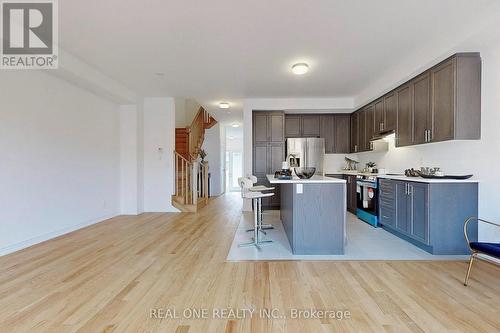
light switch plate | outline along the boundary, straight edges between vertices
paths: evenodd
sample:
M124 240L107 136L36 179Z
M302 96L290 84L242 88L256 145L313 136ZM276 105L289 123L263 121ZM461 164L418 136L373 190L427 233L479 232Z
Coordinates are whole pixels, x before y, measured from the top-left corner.
M297 184L296 187L296 193L298 194L302 194L303 192L303 184Z

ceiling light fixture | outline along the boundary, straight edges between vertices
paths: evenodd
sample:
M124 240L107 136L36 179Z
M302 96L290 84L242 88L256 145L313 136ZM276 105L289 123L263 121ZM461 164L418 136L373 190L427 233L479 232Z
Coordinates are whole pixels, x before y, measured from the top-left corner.
M308 72L309 68L308 64L304 63L297 63L292 66L292 72L297 75L302 75Z
M229 109L230 106L229 103L225 102L221 102L220 104L219 102L219 108L222 109Z
M240 127L240 124L236 122L231 125L233 128L237 128Z

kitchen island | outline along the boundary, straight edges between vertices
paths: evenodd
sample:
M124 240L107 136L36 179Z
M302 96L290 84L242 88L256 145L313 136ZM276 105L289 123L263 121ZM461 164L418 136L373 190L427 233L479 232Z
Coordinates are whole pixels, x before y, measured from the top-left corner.
M274 179L274 175L266 175L271 184L280 184L281 198L281 219L288 239L292 249L293 254L310 255L337 255L344 254L344 248L346 233L346 180L315 175L310 179L300 179L296 177L289 180Z

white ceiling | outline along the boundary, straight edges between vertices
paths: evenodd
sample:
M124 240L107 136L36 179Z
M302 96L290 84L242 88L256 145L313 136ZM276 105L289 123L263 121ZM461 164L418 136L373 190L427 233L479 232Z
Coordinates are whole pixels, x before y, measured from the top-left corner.
M227 121L239 118L243 98L260 97L343 97L356 95L395 63L434 41L463 33L488 12L497 0L364 0L313 0L249 0L245 1L223 0L202 1L128 0L59 1L60 46L142 96L169 96L194 98L210 110L214 110L219 101L232 102L232 113L217 113ZM297 61L309 62L310 72L303 76L294 76L289 69ZM161 71L165 76L153 75Z

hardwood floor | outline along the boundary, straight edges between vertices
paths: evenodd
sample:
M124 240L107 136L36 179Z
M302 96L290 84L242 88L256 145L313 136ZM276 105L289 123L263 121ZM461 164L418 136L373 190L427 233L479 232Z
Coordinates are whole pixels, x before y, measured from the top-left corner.
M0 258L0 332L288 332L500 332L500 268L484 262L475 262L468 288L461 285L466 269L466 262L318 262L224 262L240 218L241 204L239 196L227 195L213 200L197 214L148 214L118 217L10 255ZM263 319L257 313L245 319L212 319L213 310L222 308L247 309L275 308L289 318ZM349 311L350 319L291 319L292 308ZM208 309L208 319L185 319L182 314L185 309ZM154 318L170 314L167 309L175 309L180 319Z

